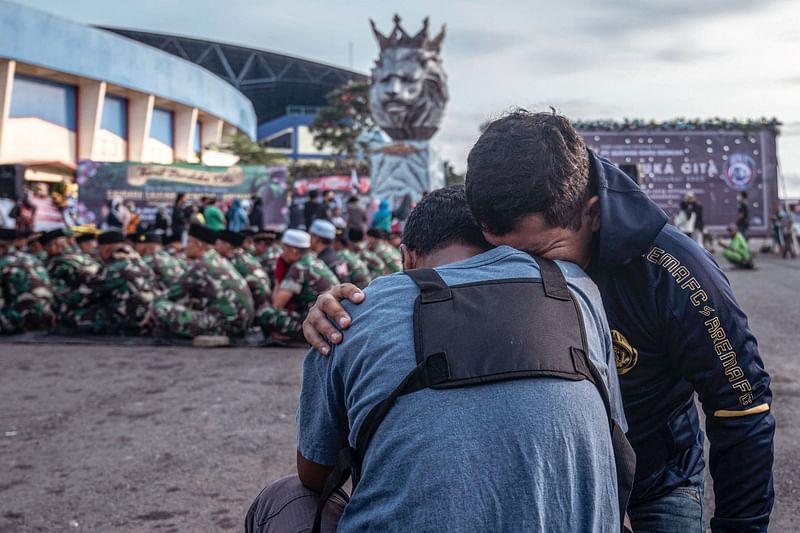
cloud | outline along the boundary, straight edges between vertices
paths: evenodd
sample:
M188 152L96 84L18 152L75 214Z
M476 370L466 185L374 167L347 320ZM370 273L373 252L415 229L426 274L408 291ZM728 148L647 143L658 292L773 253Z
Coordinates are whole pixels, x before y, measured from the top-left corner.
M656 50L649 54L652 59L663 62L679 64L687 63L723 57L729 53L721 50L704 50L693 47L685 47L683 48L664 48Z
M444 53L448 55L491 55L498 54L525 42L525 37L505 31L484 30L454 26L447 29L444 47Z
M754 12L764 9L770 4L778 3L780 0L673 0L668 2L661 0L607 0L601 3L590 0L581 0L585 7L586 14L579 17L579 27L590 34L608 39L624 36L631 33L665 29L670 29L690 23L701 22L711 17L721 17L748 12Z

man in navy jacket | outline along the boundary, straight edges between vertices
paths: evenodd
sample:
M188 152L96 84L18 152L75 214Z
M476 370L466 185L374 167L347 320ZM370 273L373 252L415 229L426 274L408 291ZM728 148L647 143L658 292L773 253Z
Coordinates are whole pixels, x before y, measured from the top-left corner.
M696 391L706 416L705 426L710 442L710 469L714 482L716 505L711 524L713 532L766 531L774 497L772 478L774 419L770 413L771 390L755 339L725 277L713 259L698 244L667 223L667 216L617 167L587 150L580 136L565 118L554 114L517 111L495 121L486 129L470 152L466 181L467 199L488 240L495 245L506 244L547 258L569 260L585 268L600 289L612 334L630 441L637 455L636 481L628 511L635 532L703 531L703 435L693 397ZM357 302L356 289L343 287L319 299L305 326L306 338L319 349L325 349L324 336L334 343L342 337L325 319L325 312L343 327L349 323L337 300L341 295Z

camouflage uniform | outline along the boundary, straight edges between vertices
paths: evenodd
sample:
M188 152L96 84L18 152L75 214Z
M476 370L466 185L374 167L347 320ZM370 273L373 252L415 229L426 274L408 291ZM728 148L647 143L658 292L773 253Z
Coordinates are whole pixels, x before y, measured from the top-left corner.
M53 297L48 273L44 266L32 255L18 251L12 251L0 258L0 329L0 333L10 333L50 328L53 324L54 315L52 309Z
M347 265L349 274L347 279L341 278L341 282L349 282L363 289L368 285L372 278L368 265L362 259L349 249L344 249L339 252L339 256L343 263Z
M166 250L162 249L143 257L143 260L154 273L158 281L159 286L163 289L167 289L180 281L186 269L186 263L176 256L170 255Z
M246 281L252 295L257 316L262 308L267 305L270 305L272 296L270 280L266 272L259 261L255 257L245 250L241 248L235 248L230 261L234 267Z
M254 306L252 297L245 281L229 262L212 248L193 263L178 283L170 288L165 299L158 299L153 306L153 315L158 333L167 335L191 338L200 335L217 335L240 336L246 333L254 317Z
M256 258L258 259L268 276L271 286L275 286L275 272L277 261L282 253L282 249L280 243L274 243L261 255Z
M366 248L362 248L358 253L358 256L368 267L371 279L390 274L389 270L383 260L376 254L372 251Z
M384 241L379 241L374 252L378 257L382 259L390 273L400 272L403 270L402 265L402 254L395 248L386 242Z
M91 298L91 292L89 288L100 269L100 264L89 256L84 254L66 253L49 259L48 270L52 286L54 306L57 321L61 324L72 327L76 327L76 312L80 309L89 305Z
M143 327L139 325L145 318L153 303L160 293L154 273L137 252L127 245L123 245L104 263L99 272L89 285L91 304L78 310L76 314L75 326L80 330L95 333L138 334L145 333L149 326Z
M280 285L280 289L286 289L294 294L290 304L290 308L282 308L278 309L270 306L263 311L260 317L261 325L265 337L269 337L273 332L293 338L302 338L302 323L311 307L315 302L318 295L339 283L338 279L325 263L318 258L312 253L306 253L298 261L291 265Z

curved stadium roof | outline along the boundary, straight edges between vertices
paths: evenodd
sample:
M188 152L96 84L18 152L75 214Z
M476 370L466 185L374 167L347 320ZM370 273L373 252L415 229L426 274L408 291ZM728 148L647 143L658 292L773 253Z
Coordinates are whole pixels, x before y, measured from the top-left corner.
M325 96L332 90L350 81L367 81L367 76L350 70L263 50L187 37L117 28L105 27L105 29L160 49L204 67L222 78L250 98L255 109L259 125L287 114L288 106L300 106L317 107L326 104Z

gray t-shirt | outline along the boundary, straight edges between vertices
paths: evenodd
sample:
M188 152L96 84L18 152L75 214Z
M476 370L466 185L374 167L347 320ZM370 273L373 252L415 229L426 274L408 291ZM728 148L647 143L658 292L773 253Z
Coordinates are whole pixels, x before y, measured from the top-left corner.
M400 397L375 433L364 458L361 480L344 513L338 531L448 531L471 532L504 531L575 531L610 532L619 530L615 468L607 418L600 395L591 383L548 378L535 378L445 390L427 389ZM416 365L412 327L413 303L419 292L412 280L401 273L373 280L361 305L347 305L354 323L345 333L345 340L326 358L311 350L304 363L302 390L297 414L298 450L306 459L322 464L335 464L338 451L353 441L368 412L403 380ZM584 272L574 264L559 262L583 314L591 359L607 381L615 420L626 430L610 337L598 290ZM496 279L541 277L535 261L528 255L508 247L500 247L466 260L436 269L449 285Z

